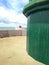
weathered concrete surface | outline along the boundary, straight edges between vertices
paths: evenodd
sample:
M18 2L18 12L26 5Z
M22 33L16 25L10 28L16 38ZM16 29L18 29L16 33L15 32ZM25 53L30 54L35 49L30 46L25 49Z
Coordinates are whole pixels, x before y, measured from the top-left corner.
M0 30L0 38L7 37L9 37L9 34L7 30Z
M24 36L17 36L15 37L11 37L7 38L9 37L5 38L0 38L0 65L45 65L36 61L27 54L26 49L26 37Z
M20 30L0 30L0 38L8 37L13 36L26 36L26 30L24 29Z

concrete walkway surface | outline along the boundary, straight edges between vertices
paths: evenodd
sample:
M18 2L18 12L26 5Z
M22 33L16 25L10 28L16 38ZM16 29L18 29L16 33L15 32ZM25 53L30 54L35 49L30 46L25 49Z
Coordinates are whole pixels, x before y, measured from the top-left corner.
M31 57L27 54L26 49L26 36L14 36L16 37L12 37L0 38L0 65L45 65L41 63L36 61Z

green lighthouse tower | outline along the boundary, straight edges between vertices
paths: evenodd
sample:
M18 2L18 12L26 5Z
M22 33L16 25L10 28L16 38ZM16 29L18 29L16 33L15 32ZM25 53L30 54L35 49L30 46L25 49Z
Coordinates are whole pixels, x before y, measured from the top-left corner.
M26 46L28 54L33 58L38 61L43 63L47 65L49 65L49 0L29 0L29 4L28 4L24 7L23 14L28 18L27 31L27 48Z

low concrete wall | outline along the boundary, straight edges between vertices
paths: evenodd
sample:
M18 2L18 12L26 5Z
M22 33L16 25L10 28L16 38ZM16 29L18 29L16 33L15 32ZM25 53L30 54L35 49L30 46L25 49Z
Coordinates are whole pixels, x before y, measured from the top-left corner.
M26 36L27 34L26 35L27 30L22 30L22 36Z
M26 36L26 30L10 30L8 31L9 35L10 36Z
M10 36L22 36L22 30L10 30L8 31L9 35Z
M9 37L8 31L6 30L0 30L0 38L7 37Z
M26 36L26 30L0 30L0 38L13 36Z

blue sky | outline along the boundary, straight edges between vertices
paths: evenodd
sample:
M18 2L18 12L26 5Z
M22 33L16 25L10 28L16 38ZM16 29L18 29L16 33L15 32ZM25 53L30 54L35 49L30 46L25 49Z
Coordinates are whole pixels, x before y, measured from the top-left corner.
M20 25L24 26L25 28L27 25L27 18L22 14L23 8L29 1L30 0L0 0L0 27L16 27Z

